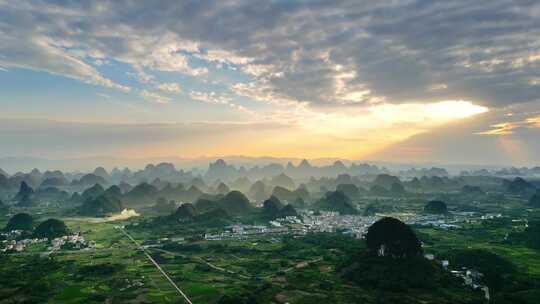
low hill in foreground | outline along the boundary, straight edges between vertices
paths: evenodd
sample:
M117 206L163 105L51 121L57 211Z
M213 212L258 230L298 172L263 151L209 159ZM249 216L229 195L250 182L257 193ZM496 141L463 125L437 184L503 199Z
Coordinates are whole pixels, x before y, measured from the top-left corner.
M8 222L5 228L7 231L18 230L28 231L32 231L34 226L34 221L33 217L29 214L25 213L18 213L11 217Z
M39 238L46 238L51 239L64 236L69 234L69 230L63 221L56 219L48 219L37 226L34 232L34 235Z

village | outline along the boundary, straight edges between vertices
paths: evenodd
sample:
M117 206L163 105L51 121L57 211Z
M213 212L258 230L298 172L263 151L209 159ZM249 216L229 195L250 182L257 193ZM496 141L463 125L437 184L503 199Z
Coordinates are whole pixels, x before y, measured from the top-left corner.
M87 248L91 249L95 248L96 244L94 241L87 241L79 232L51 239L45 238L38 238L26 237L22 238L23 231L19 230L12 230L14 231L5 232L0 234L3 239L0 244L0 252L5 253L20 253L25 251L34 245L43 244L47 245L46 249L48 253L56 251L61 249L66 250L79 250Z
M372 224L382 217L389 216L397 218L410 225L430 226L442 229L456 229L460 228L462 223L470 223L501 216L500 214L494 215L480 215L470 212L455 213L450 216L427 214L405 213L377 214L372 216L350 215L342 215L337 212L327 211L303 211L297 216L288 216L283 218L279 218L269 221L267 225L252 225L236 224L228 226L221 232L215 233L206 233L204 236L205 240L213 241L246 239L252 237L283 235L304 235L308 233L326 232L330 233L339 232L358 239L362 238Z

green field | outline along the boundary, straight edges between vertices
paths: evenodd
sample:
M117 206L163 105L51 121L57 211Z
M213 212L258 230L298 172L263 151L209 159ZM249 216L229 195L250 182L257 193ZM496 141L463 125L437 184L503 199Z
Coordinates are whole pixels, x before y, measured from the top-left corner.
M443 303L484 303L482 294L456 282L429 287L393 286L381 288L351 282L344 274L347 270L346 263L363 263L353 258L364 250L364 242L337 233L310 235L303 237L282 236L278 237L263 236L234 241L205 241L200 236L205 232L215 232L223 228L196 224L166 223L151 216L143 216L115 222L95 222L82 218L64 217L53 210L39 210L41 220L51 217L63 218L71 231L80 231L85 238L96 242L96 248L88 250L60 250L47 257L40 256L46 249L44 244L32 245L25 252L0 255L0 263L3 273L0 286L0 303L183 303L180 295L146 257L116 226L121 226L141 244L147 246L147 250L181 289L196 303L316 303L322 301L330 303ZM536 217L536 213L517 208L522 202L518 199L509 199L504 208L487 200L476 206L485 213L499 212L504 215L500 218L462 223L461 228L445 229L428 226L412 226L423 244L423 252L435 254L436 260L449 259L452 269L455 252L467 252L479 249L490 252L513 268L511 273L498 279L508 283L508 287L492 292L497 299L517 299L523 303L533 303L537 299L540 276L540 251L518 242L512 242L504 238L511 234L524 232L524 223L518 220ZM410 197L406 199L378 201L381 206L392 206L392 212L422 212L422 199ZM449 196L450 208L455 208L458 198ZM257 223L258 217L242 218L242 222ZM370 201L365 200L356 202L360 209ZM184 241L175 242L170 239L183 237ZM7 218L2 218L0 224L4 226Z

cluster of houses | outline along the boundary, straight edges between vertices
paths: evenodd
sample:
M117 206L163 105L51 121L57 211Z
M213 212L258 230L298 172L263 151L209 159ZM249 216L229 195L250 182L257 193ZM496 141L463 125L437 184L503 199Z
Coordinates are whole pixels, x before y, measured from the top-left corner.
M302 219L296 216L289 216L268 221L268 225L249 225L237 224L225 227L224 231L212 234L208 233L203 237L207 240L240 240L255 236L304 235L310 232L334 232L341 230L345 233L360 238L363 233L376 219L375 217L364 217L344 215L342 216L335 212L321 212L316 215L310 211L302 215Z
M466 286L468 286L474 290L479 290L484 291L485 299L489 301L490 295L488 286L482 284L481 281L483 274L475 270L469 269L464 267L460 270L452 270L451 272L454 276L459 277L463 279Z
M9 252L21 252L25 251L28 246L32 244L44 243L49 240L46 238L38 239L40 238L28 238L20 240L16 239L21 235L22 231L18 230L14 230L6 233L2 233L2 235L5 239L1 243L0 248L0 252L4 253Z
M12 231L1 234L3 239L0 244L0 252L5 253L20 252L24 252L30 245L48 243L50 239L44 238L28 238L20 239L23 231L17 230ZM61 249L76 250L87 248L95 248L95 241L86 241L80 233L74 233L76 234L67 235L50 240L47 250L54 251Z
M450 270L451 274L462 279L464 284L474 290L480 290L484 292L485 298L488 302L490 298L489 290L488 286L481 283L483 275L481 272L471 269L465 268L467 267L463 267L459 270ZM445 269L449 269L449 260L442 260L441 264ZM432 254L425 254L424 257L429 260L435 260L435 256Z
M307 231L312 232L330 232L343 231L341 232L356 238L362 238L367 229L380 217L372 216L345 215L341 215L337 212L327 212L323 211L319 212L308 211L302 214L303 218L303 223Z
M368 229L372 224L383 216L381 213L373 216L347 215L342 215L337 212L325 211L316 212L312 211L303 211L300 217L294 216L289 216L269 221L267 225L244 225L240 224L229 226L222 232L211 234L205 234L205 240L234 240L245 239L251 236L291 234L296 235L304 235L310 232L341 232L358 239L363 238ZM436 227L442 229L460 229L462 226L458 224L483 220L501 216L499 215L479 216L471 212L454 213L449 217L441 215L428 215L412 213L401 213L383 214L386 216L391 216L399 219L409 225L419 225Z
M118 290L123 291L130 289L131 288L140 288L144 286L144 283L140 280L131 280L127 278L125 279L126 285L126 287L123 287ZM144 276L142 276L142 279L144 279Z
M64 236L52 239L50 245L47 249L53 251L61 249L76 250L87 248L91 249L95 248L96 245L94 241L86 241L83 236L78 233L73 234Z
M250 225L236 224L229 226L225 227L225 230L219 233L211 234L207 232L204 236L205 240L241 240L246 239L249 237L267 235L281 235L288 234L292 232L288 227L278 226L270 225L272 226L258 225Z

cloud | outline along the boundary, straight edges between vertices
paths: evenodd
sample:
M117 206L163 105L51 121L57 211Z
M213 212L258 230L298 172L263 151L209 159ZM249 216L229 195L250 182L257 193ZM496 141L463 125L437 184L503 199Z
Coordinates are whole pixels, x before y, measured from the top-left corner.
M240 96L244 96L253 100L281 106L296 106L301 102L290 97L282 94L266 81L262 80L261 81L257 81L245 83L236 83L230 86L231 91Z
M157 88L162 91L172 93L180 93L181 91L180 85L176 83L162 83L158 85Z
M191 91L189 95L194 100L195 100L208 103L217 104L229 104L232 98L221 95L220 95L214 92L209 92L209 93L197 91Z
M539 116L528 118L526 119L526 123L527 123L529 127L538 128L540 128L540 115L537 115Z
M232 102L232 98L228 96L211 91L212 92L191 91L189 94L190 98L194 100L206 103L220 105L225 105L235 110L243 113L248 115L249 120L253 120L256 118L260 120L260 116L257 112L252 111L241 105Z
M148 101L156 103L163 104L169 103L170 99L169 97L163 96L154 92L151 92L146 90L142 90L139 94L141 97Z
M111 96L103 93L96 93L96 95L104 99L109 100L112 98Z
M437 91L444 90L448 89L448 87L447 85L443 83L438 83L440 84L434 84L430 86L429 90L432 91Z
M86 83L127 92L131 90L150 102L169 103L172 95L183 92L198 103L194 106L220 108L211 119L237 119L284 125L296 132L280 133L257 148L278 154L293 153L359 157L383 146L419 137L450 123L473 117L495 116L516 106L527 104L527 115L503 116L488 120L467 131L464 142L449 136L451 142L460 142L454 147L443 145L456 154L461 145L478 142L498 144L501 139L518 141L519 135L532 141L540 119L531 113L539 110L540 94L540 4L534 1L482 0L473 2L464 0L450 1L407 0L387 1L275 1L262 3L255 1L167 1L159 3L99 0L88 2L58 1L0 1L0 66L5 69L32 69L76 79ZM416 147L407 145L405 150L426 153L434 149L422 143ZM126 83L120 78L127 73L134 79ZM236 110L233 116L224 109ZM338 141L334 148L327 143ZM293 140L293 135L306 141ZM434 135L429 140L438 144ZM499 155L492 159L507 159Z
M19 68L39 70L79 80L86 83L119 90L124 92L128 92L132 89L127 86L119 84L103 76L89 64L67 52L54 41L54 39L46 36L29 36L18 34L11 34L4 31L0 25L0 65L7 68Z
M356 138L360 135L369 134L369 138L378 144L385 144L403 140L408 137L445 124L458 119L462 119L488 112L487 108L479 106L467 101L441 101L432 103L388 104L375 104L369 107L359 108L350 105L347 109L330 110L326 109L324 111L307 107L298 107L292 110L271 113L267 118L270 121L275 121L285 124L297 125L308 131L340 137Z
M490 126L492 128L486 131L478 132L475 134L484 135L509 135L514 134L516 130L524 128L540 128L540 114L539 116L531 117L525 119L521 121L514 121L497 123Z
M498 124L491 125L491 129L487 131L482 131L475 134L484 135L507 135L512 134L515 132L512 130L519 128L521 124L517 123L496 123Z
M516 2L504 0L471 2L467 1L438 2L423 0L401 0L382 3L370 1L280 1L262 4L252 1L219 2L195 1L154 3L117 1L94 1L90 3L21 1L1 3L0 48L2 66L43 70L99 85L127 90L124 86L102 76L87 63L102 60L124 62L145 73L156 71L177 72L192 77L202 77L208 74L210 64L229 64L251 78L232 88L237 92L273 102L307 103L311 106L370 105L376 103L391 103L432 102L436 100L472 100L488 107L502 107L510 104L539 101L540 97L536 79L540 78L540 42L537 38L540 33L540 4L533 1ZM263 85L265 89L252 88L250 84Z
M460 164L464 165L473 164L507 166L535 165L540 162L540 158L537 152L540 148L540 141L536 140L540 137L540 112L534 103L512 105L501 109L493 109L487 112L458 120L431 127L393 143L386 142L365 158L377 160L411 162L415 163L424 162L443 164Z

